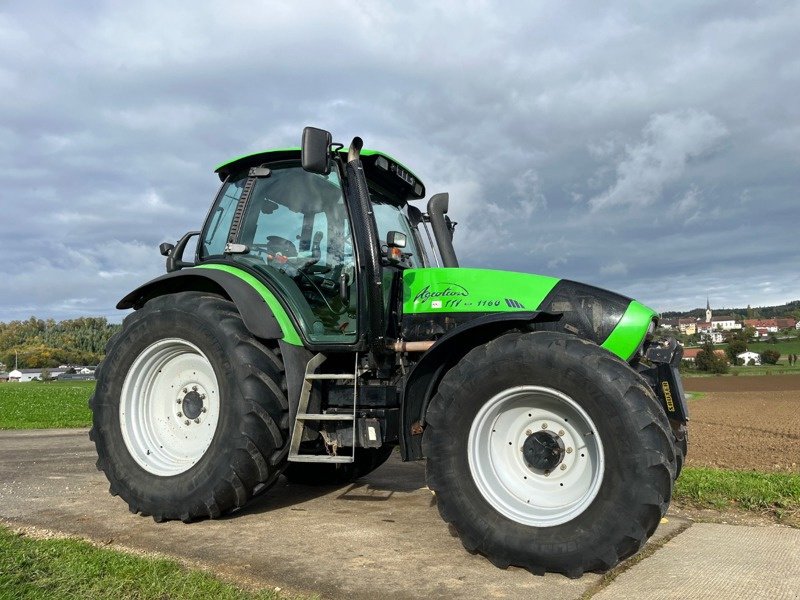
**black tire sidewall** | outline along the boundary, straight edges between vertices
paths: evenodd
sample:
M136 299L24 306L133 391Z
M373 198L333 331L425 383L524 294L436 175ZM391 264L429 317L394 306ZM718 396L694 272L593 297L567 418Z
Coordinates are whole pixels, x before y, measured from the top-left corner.
M210 322L189 309L192 303L160 298L131 316L133 320L111 350L102 366L102 378L98 383L97 401L94 405L94 427L95 439L114 492L134 503L132 510L174 518L189 515L193 517L203 514L208 510L204 503L215 484L230 477L231 466L235 461L234 455L240 447L242 416L247 410L240 383L239 369L231 361L233 340L225 335L218 322ZM149 345L167 338L177 338L196 345L211 363L219 388L219 413L217 426L210 445L198 462L184 472L168 476L160 476L147 471L134 460L124 442L120 420L120 404L123 385L133 362Z
M476 367L458 370L459 381L443 388L443 396L433 401L445 404L425 431L424 443L435 487L446 488L445 520L454 520L467 545L474 546L488 555L513 564L534 560L548 569L559 570L572 561L586 563L586 556L608 554L604 539L620 529L622 523L641 520L629 513L641 509L641 494L637 492L637 483L648 479L649 451L636 433L640 428L639 419L619 399L623 383L640 384L642 394L650 393L630 368L608 352L576 338L565 340L557 334L538 333L506 336L495 341L490 351L477 356ZM475 417L486 401L506 389L522 385L534 385L552 388L567 395L582 407L594 423L602 443L605 461L603 480L596 496L584 511L569 521L555 526L537 527L517 523L498 512L484 497L474 482L467 453L469 433Z

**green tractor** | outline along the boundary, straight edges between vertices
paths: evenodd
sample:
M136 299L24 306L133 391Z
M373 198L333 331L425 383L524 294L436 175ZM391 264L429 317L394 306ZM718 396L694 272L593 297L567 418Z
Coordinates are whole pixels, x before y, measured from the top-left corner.
M135 309L109 344L92 400L92 438L112 493L125 499L131 511L162 520L215 518L242 507L285 475L292 483L343 484L377 469L398 446L402 461L427 459L427 480L443 519L454 527L468 552L481 553L500 568L515 564L538 574L553 570L576 578L586 571L606 571L639 550L660 523L686 453L687 408L677 368L683 351L673 339L654 339L658 314L632 299L591 286L546 276L460 267L451 242L455 225L449 218L447 194L431 196L424 213L413 204L425 196L425 186L408 168L383 152L363 149L359 137L346 150L323 129L305 128L301 148L278 149L241 156L216 167L222 184L201 231L190 231L175 244L161 244L168 272L131 292L116 305L121 309ZM192 237L199 236L194 260L184 260L184 251Z

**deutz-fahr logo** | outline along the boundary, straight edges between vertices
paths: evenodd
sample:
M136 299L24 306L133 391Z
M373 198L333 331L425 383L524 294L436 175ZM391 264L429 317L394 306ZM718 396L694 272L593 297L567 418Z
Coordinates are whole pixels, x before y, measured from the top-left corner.
M431 299L461 297L465 297L469 296L469 292L463 287L457 284L447 283L443 283L437 284L432 290L430 285L425 286L414 298L414 303L420 302L424 302Z

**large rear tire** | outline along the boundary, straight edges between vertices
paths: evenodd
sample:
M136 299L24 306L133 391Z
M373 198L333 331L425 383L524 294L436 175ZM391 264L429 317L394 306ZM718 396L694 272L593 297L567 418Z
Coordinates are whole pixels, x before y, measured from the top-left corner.
M470 351L442 380L428 410L422 446L427 457L427 485L435 492L441 517L455 527L467 551L482 553L497 567L520 566L540 575L549 570L577 578L586 571L605 571L639 550L656 528L669 505L675 469L671 427L651 389L630 366L598 346L575 337L553 332L510 333Z
M90 434L98 453L97 467L107 475L111 494L123 497L131 511L153 516L156 521L179 519L186 521L207 517L214 518L245 505L249 499L275 482L287 458L288 409L282 363L276 348L267 347L250 335L233 303L218 297L195 292L185 292L156 297L125 319L122 330L108 343L106 358L98 370L97 388L89 404L93 411L93 425Z

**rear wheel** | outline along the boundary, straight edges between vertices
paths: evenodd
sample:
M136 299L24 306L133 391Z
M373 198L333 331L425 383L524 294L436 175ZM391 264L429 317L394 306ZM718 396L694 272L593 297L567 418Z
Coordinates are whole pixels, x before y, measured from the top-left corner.
M98 453L97 467L109 478L111 493L126 500L131 511L154 516L155 520L213 518L242 506L254 495L275 482L287 456L288 410L282 364L276 349L265 346L249 334L233 302L193 291L157 297L125 319L122 331L108 343L106 359L98 370L98 384L89 405L93 411L93 425L90 434Z
M454 526L467 550L482 553L498 566L518 565L538 574L552 570L575 578L586 571L606 571L639 549L656 528L670 501L675 464L669 424L652 391L627 364L595 345L571 336L548 332L505 335L471 351L443 379L429 407L423 445L427 460L427 484L436 494L440 515Z

